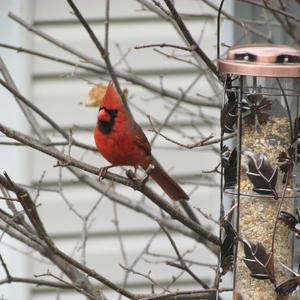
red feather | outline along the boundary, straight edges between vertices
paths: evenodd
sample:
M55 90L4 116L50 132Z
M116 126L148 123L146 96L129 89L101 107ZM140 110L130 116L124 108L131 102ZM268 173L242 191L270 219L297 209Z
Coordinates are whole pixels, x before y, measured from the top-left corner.
M164 170L159 163L155 160L151 154L151 146L140 126L134 120L123 104L120 96L111 81L108 85L104 96L100 102L97 124L94 130L94 138L98 150L112 165L119 166L127 165L136 167L141 166L145 171L152 163L154 167L149 174L161 187L170 198L174 200L189 200L188 196L183 190Z

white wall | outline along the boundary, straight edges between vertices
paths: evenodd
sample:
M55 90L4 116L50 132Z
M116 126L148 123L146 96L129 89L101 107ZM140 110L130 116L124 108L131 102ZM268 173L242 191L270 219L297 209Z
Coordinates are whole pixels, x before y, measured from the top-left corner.
M1 29L0 42L27 47L30 46L30 37L27 33L6 16L10 11L23 16L30 20L30 13L31 1L27 0L2 0L0 3L0 27ZM29 152L15 147L6 147L0 146L0 172L6 171L12 179L18 182L29 183L31 179ZM17 86L24 95L31 96L31 68L30 59L22 57L11 51L0 48L0 55L6 64L9 71L13 77ZM28 133L29 129L28 125L21 111L14 98L2 86L0 89L0 121L14 128ZM24 246L4 235L1 241L0 247L0 251L10 271L12 276L24 276L28 275L28 262L25 256L16 251L9 248L7 244L20 250L27 250ZM7 300L22 299L30 299L30 287L22 284L12 285L0 285L0 296ZM0 269L0 278L5 277L2 266ZM0 205L4 208L6 205L2 202Z

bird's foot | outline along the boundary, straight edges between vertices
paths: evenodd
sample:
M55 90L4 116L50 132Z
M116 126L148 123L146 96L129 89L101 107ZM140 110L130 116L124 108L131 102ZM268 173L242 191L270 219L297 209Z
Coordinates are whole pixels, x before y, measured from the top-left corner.
M141 181L141 184L144 186L148 180L151 172L155 167L153 164L149 164L149 165L145 171L146 175L144 177Z
M145 171L148 177L149 177L149 176L151 172L155 167L154 164L149 164L146 170Z
M131 169L127 169L129 170L125 170L127 171L125 172L127 177L133 181L138 181L139 179L136 173L136 168L134 173Z
M137 169L136 167L134 172L130 169L126 170L126 175L134 184L133 188L136 189L138 189L142 187L144 183L143 184L143 179L142 179L137 176Z
M103 179L104 179L104 177L106 174L108 169L114 166L112 165L108 166L99 168L99 181Z
M147 174L143 177L145 178L140 179L140 183L142 187L143 186L145 185L149 178L149 174Z
M155 165L150 164L146 170L145 169L146 174L143 178L139 178L137 175L137 168L135 168L135 172L134 172L131 170L127 170L126 173L127 177L136 183L140 186L144 186L148 180L151 172L153 170L154 166Z

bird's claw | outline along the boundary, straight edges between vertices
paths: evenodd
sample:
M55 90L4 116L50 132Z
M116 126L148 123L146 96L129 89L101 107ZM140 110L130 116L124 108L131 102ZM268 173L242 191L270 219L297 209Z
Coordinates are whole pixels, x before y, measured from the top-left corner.
M99 170L99 181L104 179L104 177L107 172L108 167L101 167Z
M146 175L144 177L141 181L141 184L144 186L148 180L151 172L155 167L153 164L149 164L149 165L145 171Z
M126 176L133 181L137 181L138 179L137 174L136 176L136 172L131 171L133 170L128 169L127 171L126 169Z
M151 172L155 167L154 165L150 163L145 171L148 177L149 177L149 176Z
M114 165L110 165L108 166L99 168L99 181L103 179L104 179L105 176L109 168L114 167Z
M147 175L143 177L145 178L141 179L141 185L144 186L148 180L149 178L149 174L145 174Z
M136 170L137 171L135 167L135 173L131 170L127 170L126 173L127 177L133 181L137 183L141 186L144 186L148 180L151 172L154 168L154 165L150 164L149 164L148 168L145 170L146 174L143 178L139 178L136 173L137 173Z
M131 170L127 170L126 173L127 177L136 185L136 189L138 187L140 188L141 186L142 188L144 184L145 184L144 179L145 178L141 179L136 175L136 172L134 172Z

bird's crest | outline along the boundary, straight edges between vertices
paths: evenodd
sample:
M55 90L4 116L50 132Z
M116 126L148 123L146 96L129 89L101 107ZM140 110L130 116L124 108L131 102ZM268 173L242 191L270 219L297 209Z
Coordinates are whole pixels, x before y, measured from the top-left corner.
M114 85L112 81L110 81L107 87L104 95L100 102L100 107L104 107L109 110L112 110L119 109L123 106L122 101L122 100Z

